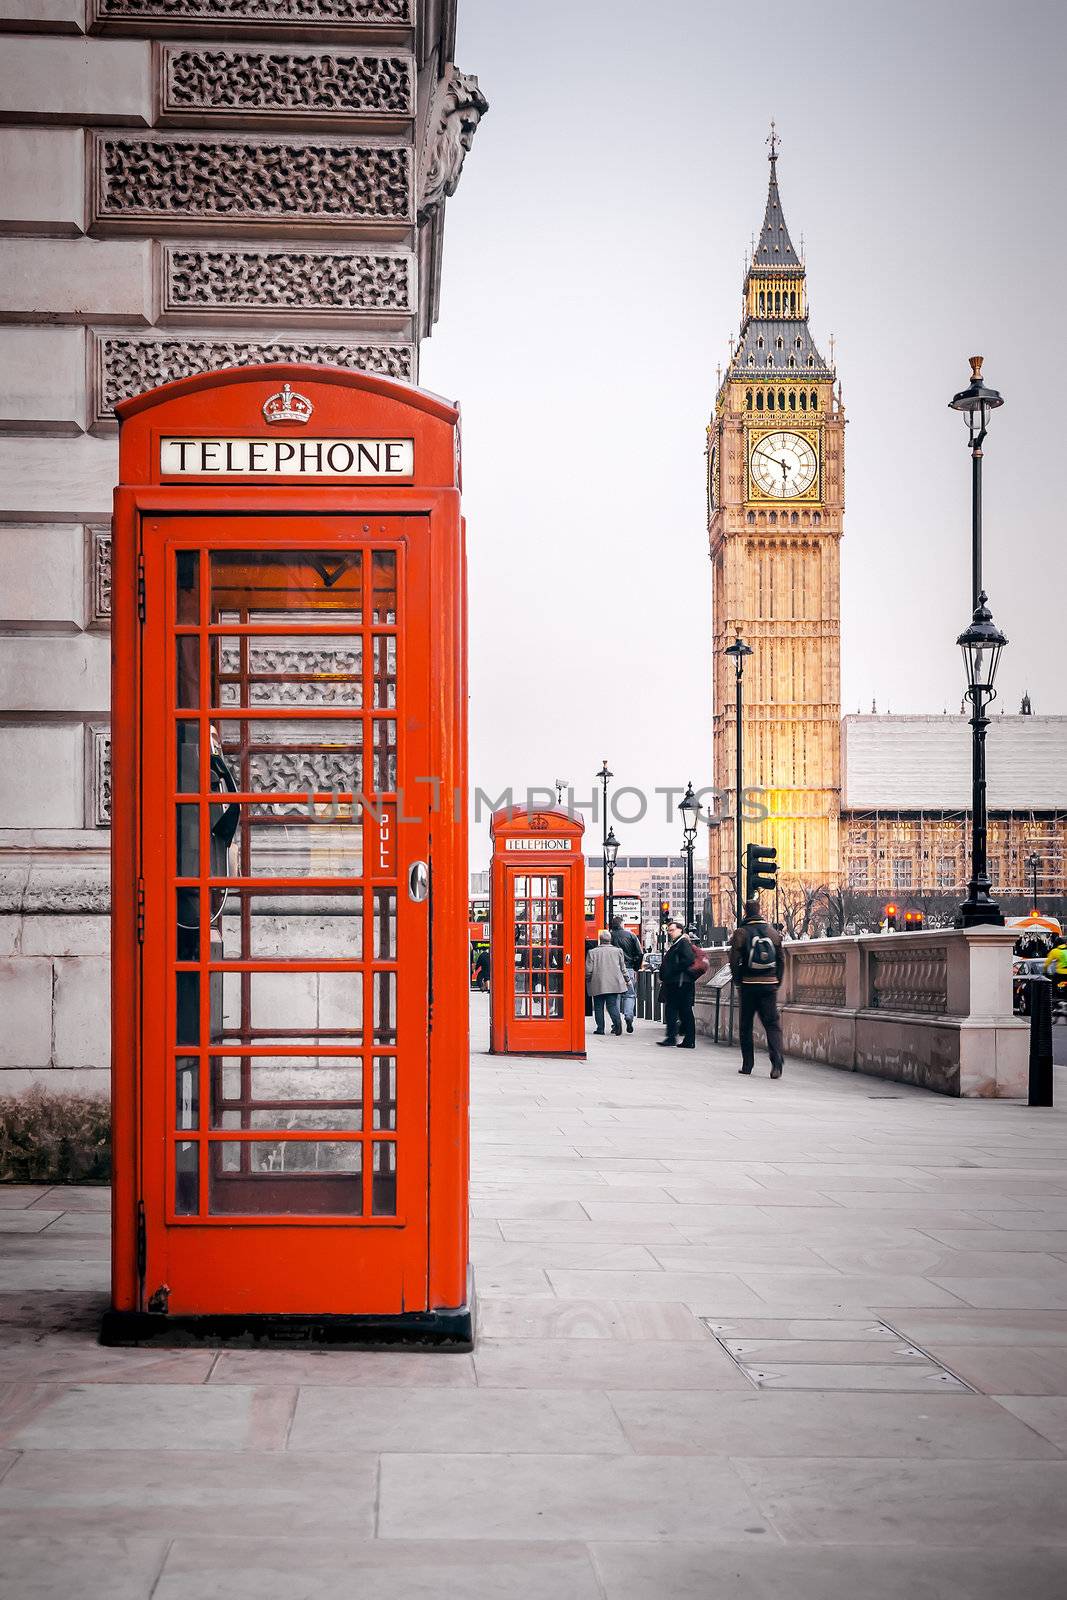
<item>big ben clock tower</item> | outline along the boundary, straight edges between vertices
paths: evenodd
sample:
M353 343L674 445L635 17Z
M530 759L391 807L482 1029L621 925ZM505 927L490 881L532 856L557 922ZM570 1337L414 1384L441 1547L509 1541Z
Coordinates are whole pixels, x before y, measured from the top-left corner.
M713 577L714 702L713 745L715 786L729 795L726 820L711 831L711 885L716 922L733 923L734 821L736 816L734 670L724 651L739 631L752 650L744 673L743 788L751 791L743 822L744 839L777 846L781 885L836 885L840 872L840 602L839 549L843 519L843 442L845 419L833 370L818 351L809 331L805 265L792 243L783 215L777 181L778 140L771 125L769 190L762 230L745 278L742 328L719 389L708 433L708 525ZM770 814L760 821L753 812L760 803Z

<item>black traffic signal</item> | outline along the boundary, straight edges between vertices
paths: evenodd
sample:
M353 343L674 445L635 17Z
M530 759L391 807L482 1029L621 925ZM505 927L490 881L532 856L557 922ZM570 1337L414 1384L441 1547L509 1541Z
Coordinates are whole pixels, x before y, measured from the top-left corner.
M886 905L885 910L886 931L898 931L898 909L895 904L891 903Z
M776 889L778 868L776 847L749 843L746 847L745 896L746 900L755 897L761 889L772 890Z
M670 901L665 899L660 901L660 921L661 925L665 925L669 919L670 913Z

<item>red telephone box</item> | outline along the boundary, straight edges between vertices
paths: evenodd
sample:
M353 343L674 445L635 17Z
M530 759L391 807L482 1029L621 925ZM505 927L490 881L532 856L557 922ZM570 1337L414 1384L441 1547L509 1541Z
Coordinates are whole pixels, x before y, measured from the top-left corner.
M560 811L508 807L492 818L491 903L492 959L490 979L491 1011L491 1053L585 1056L584 859L580 850L584 826L580 819Z
M113 1019L114 1187L113 1293L103 1341L245 1336L358 1343L413 1339L470 1347L473 1331L467 1245L468 1115L465 562L459 497L458 410L435 397L385 379L315 365L234 369L175 382L121 404L113 563Z

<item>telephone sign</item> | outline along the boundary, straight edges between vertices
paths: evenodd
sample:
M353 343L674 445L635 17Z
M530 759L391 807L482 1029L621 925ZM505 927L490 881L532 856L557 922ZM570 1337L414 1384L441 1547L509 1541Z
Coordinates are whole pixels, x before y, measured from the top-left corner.
M101 1337L113 1344L183 1336L471 1345L473 1328L467 1242L466 820L434 796L467 793L464 569L455 408L416 389L362 373L297 365L244 368L182 380L122 403L113 567L113 939L114 1233L112 1306Z

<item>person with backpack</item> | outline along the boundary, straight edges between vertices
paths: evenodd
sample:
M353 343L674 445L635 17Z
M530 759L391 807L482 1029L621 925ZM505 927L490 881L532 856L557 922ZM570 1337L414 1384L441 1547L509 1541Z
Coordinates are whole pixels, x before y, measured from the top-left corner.
M621 1007L627 1033L633 1033L636 1007L636 975L643 965L644 953L638 939L624 927L622 916L612 916L610 924L611 943L621 951L628 978L628 988L622 998Z
M754 1063L753 1026L755 1017L759 1015L766 1034L771 1064L770 1078L781 1078L783 1068L782 1034L776 994L785 969L781 935L761 916L759 902L756 898L746 901L743 924L733 933L729 950L729 963L734 983L740 994L740 1015L739 1030L742 1059L741 1074L751 1075Z
M667 926L668 947L663 957L659 972L665 1019L666 1035L657 1045L668 1047L695 1048L695 1026L694 1005L695 985L699 964L696 953L680 922L671 919Z

